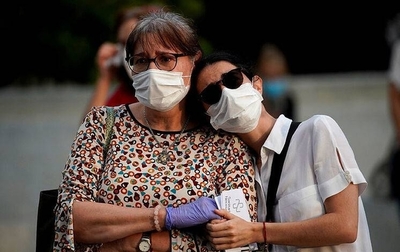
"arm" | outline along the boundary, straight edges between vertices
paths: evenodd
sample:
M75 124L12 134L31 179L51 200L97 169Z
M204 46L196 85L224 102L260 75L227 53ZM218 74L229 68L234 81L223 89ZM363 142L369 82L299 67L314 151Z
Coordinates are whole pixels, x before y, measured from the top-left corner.
M400 39L392 45L390 60L388 72L389 86L388 92L390 113L393 123L396 140L397 144L400 145Z
M101 252L118 252L129 251L134 252L138 251L138 246L142 233L136 234L116 241L104 244L101 249ZM164 231L160 232L151 232L151 244L152 242L151 251L154 252L166 252L170 251L170 235L168 231Z
M100 247L102 243L111 242L136 233L140 233L144 231L150 231L154 229L154 209L138 208L130 208L104 203L104 197L99 197L102 180L104 176L104 169L107 170L108 164L106 160L106 168L102 167L105 124L106 111L104 107L98 107L92 109L88 114L80 127L73 143L71 147L71 151L63 172L63 179L60 185L60 188L57 206L55 210L56 220L55 224L56 226L55 247L60 248L67 248L74 251L76 246ZM164 225L160 218L161 225Z
M150 208L132 208L120 207L113 205L89 202L75 202L73 211L75 227L74 234L77 242L88 243L104 243L100 250L103 252L112 252L137 251L139 242L144 231L152 231L151 235L152 247L152 252L165 252L170 251L170 235L169 231L164 231L158 232L154 231L153 216L154 209ZM160 225L164 225L165 213L165 209L160 217ZM145 216L143 219L139 216ZM106 207L99 206L100 204ZM96 213L95 215L90 213Z
M267 243L300 247L316 247L333 245L354 242L357 236L358 222L358 185L350 184L341 192L328 198L325 202L326 214L319 217L297 222L275 223L266 223ZM213 221L207 225L210 241L214 244L216 249L226 249L245 245L252 242L262 243L264 240L262 233L263 226L262 222L256 223L247 222L230 214L224 210L216 210L216 213L228 220L224 221Z
M400 145L400 90L397 89L395 83L391 82L390 81L388 91L390 112L393 123L396 140L397 145Z
M87 243L103 243L117 240L128 236L146 231L151 231L155 229L153 216L154 212L154 208L131 208L102 203L90 202L86 202L74 201L73 208L74 236L76 242ZM159 218L161 225L164 225L164 219Z
M216 218L220 217L213 212L217 206L213 199L205 197L202 197L195 201L175 208L173 207L161 208L158 214L158 218L160 226L170 230L174 228L180 229L197 225L202 224ZM125 237L125 233L129 233L132 225L140 226L140 221L135 221L132 223L127 223L121 222L115 224L118 228L117 232L124 236L123 238L109 242L102 247L102 251L135 251L138 245L141 235L136 234ZM160 232L152 232L151 236L152 244L152 251L170 251L170 232L162 231ZM79 223L84 227L84 222L91 227L99 226L100 227L94 218L88 217ZM93 231L114 233L114 227L108 230L96 229ZM124 212L113 212L112 215L115 214L123 220ZM91 233L82 233L82 238L87 235L91 235ZM80 208L85 212L91 212L86 208ZM82 212L81 216L89 215ZM108 216L108 210L103 216ZM104 220L100 219L96 220L101 222ZM148 228L145 222L144 224L145 228ZM96 205L95 208L90 210L97 210ZM154 215L151 215L152 222ZM93 223L89 221L93 218ZM96 236L101 237L100 233Z
M98 243L112 241L134 234L146 231L151 231L155 229L154 216L154 208L134 208L120 207L115 205L92 202L82 202L76 201L73 208L74 230L75 240L79 242L90 243ZM161 208L157 214L160 227L169 230L176 228L181 229L202 224L219 217L213 212L217 207L214 199L202 197L195 201L175 208L173 207Z

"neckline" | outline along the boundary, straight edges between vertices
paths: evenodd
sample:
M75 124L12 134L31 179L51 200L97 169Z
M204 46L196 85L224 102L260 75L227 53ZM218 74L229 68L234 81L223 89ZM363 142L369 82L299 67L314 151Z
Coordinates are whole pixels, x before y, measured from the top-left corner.
M159 147L163 149L162 151L158 153L156 161L164 165L171 161L171 156L170 158L169 150L171 147L175 147L180 141L180 139L187 126L190 119L190 115L188 117L180 132L179 133L178 137L176 137L172 145L164 145L160 143L160 142L154 133L146 116L146 111L147 110L143 109L143 114L144 120L152 136L155 140Z

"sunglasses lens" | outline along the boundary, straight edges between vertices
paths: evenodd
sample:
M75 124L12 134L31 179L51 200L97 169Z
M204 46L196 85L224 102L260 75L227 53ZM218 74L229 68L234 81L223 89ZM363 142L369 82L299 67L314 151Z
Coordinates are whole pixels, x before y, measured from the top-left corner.
M235 89L239 87L243 82L243 76L240 68L239 68L231 70L227 73L223 74L222 79L222 81L225 87L232 89Z
M202 101L208 104L214 104L218 102L221 96L222 91L218 84L214 84L216 83L208 85L200 94L200 97Z
M222 90L219 83L222 83L226 87L230 89L235 89L239 87L243 82L243 77L242 72L240 68L237 68L221 75L222 79L219 81L215 83L209 84L200 94L200 99L204 102L211 105L217 103L220 99L222 94Z

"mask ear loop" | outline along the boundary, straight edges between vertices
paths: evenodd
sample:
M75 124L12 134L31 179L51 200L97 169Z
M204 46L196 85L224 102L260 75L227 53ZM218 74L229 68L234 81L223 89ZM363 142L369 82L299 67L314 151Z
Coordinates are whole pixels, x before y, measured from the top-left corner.
M254 82L258 80L260 77L257 75L256 75L252 77L251 82L252 86L254 87Z
M182 78L189 78L189 79L191 78L191 74L195 66L195 62L194 64L195 60L194 57L190 57L191 63L192 61L192 66L190 70L190 75L182 75ZM190 88L190 82L189 80L189 86L188 84L187 88Z
M190 70L190 73L192 73L193 70L195 66L195 58L193 56L189 56L190 58L191 63L192 61L192 66ZM189 75L183 76L181 77L191 77L191 74Z
M262 93L262 78L260 76L256 75L255 74L252 78L251 83L253 87L253 88ZM254 85L256 81L260 81L261 83L261 85Z

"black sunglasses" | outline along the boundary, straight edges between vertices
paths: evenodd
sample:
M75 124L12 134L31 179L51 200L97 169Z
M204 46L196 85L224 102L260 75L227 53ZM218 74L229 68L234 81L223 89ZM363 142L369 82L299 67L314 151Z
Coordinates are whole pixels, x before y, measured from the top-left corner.
M216 103L220 100L222 93L222 89L219 84L223 84L226 87L230 89L237 89L243 82L242 68L236 68L234 69L221 75L221 80L218 81L213 83L210 83L199 95L200 100L206 103L211 105Z

